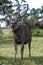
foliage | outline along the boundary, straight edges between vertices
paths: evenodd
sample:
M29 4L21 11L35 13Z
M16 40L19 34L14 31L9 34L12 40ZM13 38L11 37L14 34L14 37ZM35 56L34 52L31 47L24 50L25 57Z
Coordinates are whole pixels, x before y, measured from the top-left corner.
M10 16L12 14L13 11L13 9L12 9L12 2L8 0L1 0L1 2L0 2L0 15L2 15L3 18L0 19L3 22L3 21L6 21L8 16L9 16L6 14L7 10L9 9ZM4 17L3 16L4 16Z
M27 9L28 5L25 0L22 1L22 0L21 1L21 2L20 4L19 0L15 0L16 3L12 3L12 1L6 0L1 0L0 3L0 15L5 15L5 18L1 19L0 20L6 20L8 18L13 18L11 17L18 19L27 14L27 13L28 7ZM25 4L22 4L23 3Z
M13 34L11 30L7 28L0 28L1 29L0 36L0 40L12 39L13 38Z
M0 40L4 39L3 38L3 35L1 33L0 35Z
M28 19L28 21L27 22L29 22L33 28L35 27L37 28L37 27L43 29L43 6L41 6L41 8L37 8L37 9L33 8L30 10L30 13L28 13L27 12L25 13L26 9L30 9L26 7L27 4L26 4L26 1L25 0L21 0L21 3L19 2L19 0L15 0L16 3L13 4L12 1L9 0L0 0L0 15L2 15L2 16L5 15L5 17L0 19L2 23L3 21L6 21L8 17L9 18L10 17L16 18L16 19L19 18L20 19L24 14L27 14L24 16L24 18L28 18L26 20ZM6 12L8 10L8 14ZM23 5L22 3L24 3ZM8 15L9 14L9 15ZM6 26L7 26L7 25Z
M1 27L0 29L0 34L3 34Z
M0 34L0 40L12 40L13 38L13 34L11 33L12 34L8 33L10 34L2 34L4 35Z
M32 36L37 36L42 37L43 35L43 29L35 28L36 29L32 29Z
M30 16L29 20L31 24L31 27L32 25L34 29L34 27L43 28L43 6L40 8L36 8L38 9L32 8L30 11L30 13L28 13L29 18Z
M10 32L9 34L5 35L7 34L3 35L3 40L6 39L12 39L13 37L13 36Z

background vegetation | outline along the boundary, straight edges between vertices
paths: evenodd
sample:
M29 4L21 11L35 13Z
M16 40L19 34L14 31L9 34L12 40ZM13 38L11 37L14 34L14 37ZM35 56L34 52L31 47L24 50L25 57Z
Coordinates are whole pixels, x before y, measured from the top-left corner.
M23 9L20 9L20 7L19 4L22 5L22 4L20 4L18 0L15 0L17 2L14 6L13 3L10 1L9 0L0 0L0 15L5 16L4 18L2 18L0 20L1 23L3 23L3 21L8 22L7 20L8 17L13 17L14 18L14 17L16 18L18 17L21 16L23 20L23 22L25 21L31 25L32 28L34 28L34 27L37 28L37 27L43 29L43 5L41 6L41 8L37 8L37 9L33 8L31 10L29 10L30 12L26 12L26 15L24 17L22 17L25 13L23 10L26 10L26 7L25 6L26 6L26 4L25 5L23 5L24 8ZM8 13L9 15L7 15L6 11L8 10L9 13ZM25 0L20 0L25 3L26 2ZM15 7L16 8L16 10L11 7ZM7 24L6 26L8 26ZM19 3L19 4L18 4ZM17 5L16 4L17 4ZM23 11L23 12L22 12ZM22 12L22 13L21 12ZM21 14L20 13L21 13ZM22 16L21 16L22 15Z

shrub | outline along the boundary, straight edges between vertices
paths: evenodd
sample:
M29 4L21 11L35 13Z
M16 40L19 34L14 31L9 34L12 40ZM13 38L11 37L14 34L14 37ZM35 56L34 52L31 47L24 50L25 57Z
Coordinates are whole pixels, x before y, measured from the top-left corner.
M1 33L0 35L0 40L4 39L3 38L3 35Z
M36 28L38 29L32 29L32 36L43 36L43 29L42 29Z
M12 36L14 35L10 34L5 35L7 34L3 35L3 39L12 39L14 37Z

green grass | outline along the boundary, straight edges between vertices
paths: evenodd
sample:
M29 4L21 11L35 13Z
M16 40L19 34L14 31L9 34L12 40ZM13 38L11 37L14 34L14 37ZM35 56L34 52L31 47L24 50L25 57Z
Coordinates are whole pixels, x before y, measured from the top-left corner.
M11 40L7 41L9 40L0 41L0 65L43 65L43 37L32 37L31 50L31 54L32 56L30 60L28 53L29 55L28 50L28 45L27 44L25 45L24 54L24 59L22 60L20 60L20 51L21 53L20 49L21 51L21 46L19 44L18 48L17 59L15 63L14 59L14 55L15 51L14 53L15 49L14 51L13 41Z

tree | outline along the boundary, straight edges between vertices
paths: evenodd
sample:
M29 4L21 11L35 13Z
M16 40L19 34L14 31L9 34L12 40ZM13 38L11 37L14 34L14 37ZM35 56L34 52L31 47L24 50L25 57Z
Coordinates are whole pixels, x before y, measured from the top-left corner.
M0 19L1 20L6 21L8 17L9 18L13 18L11 17L18 19L20 19L24 17L24 14L26 16L28 9L28 5L25 0L21 0L21 4L19 1L20 0L15 0L16 3L13 4L12 1L6 0L1 0L0 3L0 15L4 16L4 15L6 16L2 19ZM13 7L14 7L14 8L13 9Z
M5 16L5 17L0 19L0 20L5 21L7 16L7 15L5 10L9 9L9 12L12 12L11 7L12 9L12 2L7 0L1 0L0 3L0 15Z
M42 20L43 22L43 5L41 8L40 14L41 12Z

